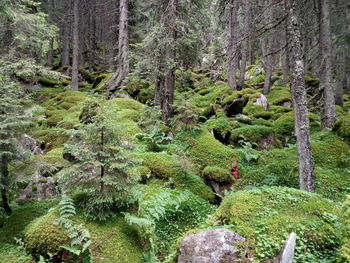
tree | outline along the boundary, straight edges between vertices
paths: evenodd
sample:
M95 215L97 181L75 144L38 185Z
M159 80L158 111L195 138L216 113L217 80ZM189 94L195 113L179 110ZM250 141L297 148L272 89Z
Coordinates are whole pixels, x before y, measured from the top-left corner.
M335 93L333 87L332 75L331 58L331 39L330 16L330 5L329 0L319 0L321 10L320 15L320 44L321 62L320 87L323 93L322 121L323 128L327 129L332 127L335 122L337 118L336 108L335 103Z
M296 7L297 5L296 0L285 0L285 9L287 13L287 43L289 67L290 68L291 86L292 98L294 110L295 128L295 132L297 140L297 145L299 164L299 176L300 188L305 191L314 192L315 190L314 173L310 136L310 128L307 105L304 78L304 64L302 54L301 38L300 34L298 17L296 13Z
M85 214L92 219L104 220L113 215L113 209L128 205L134 202L137 197L136 185L138 180L137 176L130 174L130 170L137 162L128 155L128 147L124 142L120 141L116 133L121 127L116 126L112 114L102 100L98 104L90 104L85 107L84 111L88 116L82 121L86 123L83 128L73 133L73 139L65 145L65 155L70 157L72 164L67 168L60 172L59 181L66 190L71 193L79 193L85 196L79 204L83 209Z
M23 98L25 97L20 86L13 82L8 78L3 75L0 75L0 98L1 96L0 105L0 157L1 161L0 168L0 186L2 206L9 216L12 212L9 202L8 195L11 185L11 181L9 167L10 163L20 156L17 150L17 138L27 124L23 109Z
M120 0L120 5L119 28L118 52L117 61L117 71L108 82L106 85L111 92L112 92L121 85L127 76L129 72L129 50L128 29L128 25L129 17L128 10L129 0Z
M63 42L62 57L61 64L64 68L64 66L69 66L70 64L70 54L71 34L71 27L72 17L71 10L72 4L71 0L64 0L64 12L65 10L63 25Z
M236 77L238 60L237 45L237 29L238 23L237 19L238 13L238 4L237 0L230 0L229 7L229 37L228 54L229 66L228 75L229 73L228 80L228 84L230 88L236 90L237 88L237 84Z
M80 46L79 35L79 25L80 27L79 18L79 12L80 0L74 0L73 9L74 18L73 33L73 52L72 73L72 82L71 86L72 90L78 90L79 78L79 52Z

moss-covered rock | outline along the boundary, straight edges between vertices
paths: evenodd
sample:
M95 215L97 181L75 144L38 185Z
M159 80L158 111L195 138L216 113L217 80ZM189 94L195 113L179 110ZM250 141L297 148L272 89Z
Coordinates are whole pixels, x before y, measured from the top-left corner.
M53 149L63 147L64 143L69 139L69 135L65 132L65 130L57 128L51 128L49 129L39 129L32 132L31 135L34 138L41 144L44 146L45 151L49 151Z
M231 174L225 169L218 167L213 167L209 166L205 168L204 168L202 172L202 175L205 179L206 180L219 183L231 183L233 182L233 178Z
M290 89L287 87L276 87L271 89L269 94L267 96L268 101L270 105L280 106L287 102L291 103L291 96Z
M245 126L241 128L235 129L233 130L230 138L232 142L232 143L236 144L240 141L243 141L251 143L254 147L261 149L266 147L264 146L268 146L268 148L272 148L274 144L274 129L271 127L264 126L258 125L248 125L250 126ZM269 140L268 145L265 145L265 140L267 143L267 140Z
M287 112L282 115L276 120L273 122L273 126L275 130L276 134L278 134L282 136L290 136L295 133L294 132L294 113L292 112ZM316 131L320 129L320 125L318 120L318 116L312 113L309 113L310 127L312 131Z
M341 215L341 209L334 203L318 195L294 189L277 187L256 189L234 193L226 197L213 217L213 223L216 225L230 225L229 228L241 235L249 239L249 244L257 260L273 259L278 253L290 232L296 232L298 237L297 242L295 258L296 262L320 262L323 260L334 260L336 252L340 245L340 223L337 217Z
M47 214L35 220L25 229L24 234L24 241L26 245L27 250L33 255L37 258L41 255L46 256L51 254L54 255L58 254L62 249L59 247L69 243L69 238L64 228L60 225L58 220L59 214L57 209L53 209Z
M149 153L137 154L137 158L139 158L143 160L143 166L145 166L149 168L152 174L153 175L158 178L165 179L172 177L175 177L177 172L175 168L175 160L173 156L168 154L164 152L159 153L153 152L147 152Z
M232 168L232 161L236 160L236 156L235 151L224 145L217 140L206 130L198 130L194 132L189 132L178 138L179 143L183 144L187 149L187 154L190 159L201 168L201 170L208 166L214 166L229 170Z
M338 263L346 263L350 262L350 195L349 195L344 203L343 210L343 223L344 227L343 232L343 236L342 246L339 252L339 257L337 260Z
M350 141L350 114L346 114L346 115L340 118L336 123L334 129L339 135L340 136Z

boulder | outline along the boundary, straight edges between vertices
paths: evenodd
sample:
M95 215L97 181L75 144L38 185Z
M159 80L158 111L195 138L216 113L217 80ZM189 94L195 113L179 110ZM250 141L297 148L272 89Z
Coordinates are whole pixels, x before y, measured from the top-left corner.
M238 257L237 252L237 248L234 243L246 241L245 239L236 233L232 231L225 229L215 229L213 230L208 230L199 232L195 234L188 235L181 241L180 246L180 254L178 259L178 263L231 263L236 261Z
M265 111L268 111L269 107L268 101L266 97L262 94L260 94L260 96L253 105L258 105L263 107Z
M22 134L20 137L18 143L19 141L18 147L21 152L29 151L33 153L35 155L42 155L44 154L36 140L26 134Z
M55 180L51 177L45 177L41 176L37 171L33 176L31 182L29 182L27 186L22 192L19 198L21 200L45 200L54 198L58 196L58 192L56 188L56 184Z

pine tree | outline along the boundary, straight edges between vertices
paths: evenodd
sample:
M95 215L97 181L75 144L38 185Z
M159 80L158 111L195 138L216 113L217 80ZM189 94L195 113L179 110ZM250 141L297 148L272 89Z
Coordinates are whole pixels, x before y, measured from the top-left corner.
M0 185L2 205L6 213L10 215L12 212L11 208L9 204L8 195L10 189L11 183L9 164L16 159L19 155L16 148L18 135L23 131L23 129L27 124L23 109L24 95L20 86L13 82L8 78L0 74L0 151L0 156L1 160L0 169Z
M130 169L138 162L129 157L127 151L128 146L123 142L119 140L116 132L117 128L106 107L102 101L97 108L92 110L94 116L90 116L89 121L83 128L75 132L72 141L65 145L65 154L70 156L73 160L71 166L61 171L59 181L68 192L83 194L82 201L78 204L89 218L103 220L113 215L113 209L128 205L136 201L137 193L136 188L138 177L129 173Z

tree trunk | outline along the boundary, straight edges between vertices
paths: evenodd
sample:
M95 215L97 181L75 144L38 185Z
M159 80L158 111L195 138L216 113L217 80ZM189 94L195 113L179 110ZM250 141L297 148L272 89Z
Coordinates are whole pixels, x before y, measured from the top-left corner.
M71 86L72 90L78 90L79 78L78 80L79 68L79 18L79 0L74 0L74 6L73 11L74 15L73 36L73 56L72 77L72 82Z
M54 40L52 37L49 42L49 48L47 56L47 63L48 67L52 68L53 64L53 54L54 44ZM48 20L50 24L53 24L53 16L54 0L48 0Z
M237 0L230 0L229 15L229 42L228 51L229 69L228 84L231 89L236 90L237 88L237 84L236 77L238 56L237 51L237 30L238 22L237 17L238 5Z
M89 42L88 58L89 66L89 70L92 71L95 64L95 53L97 48L96 45L96 18L95 13L96 7L96 3L94 0L90 0L89 3L89 15L88 22Z
M111 92L115 91L116 89L120 87L125 80L129 72L129 62L128 58L129 54L128 26L128 18L129 20L128 8L129 0L121 0L120 3L119 29L118 51L117 64L117 71L107 83L106 85Z
M70 64L70 51L71 31L71 23L72 19L71 8L72 10L71 0L65 0L64 3L64 8L65 12L63 24L63 45L62 60L61 64L64 68L64 66L69 66Z
M297 144L299 164L299 173L300 189L311 192L314 192L315 188L314 177L314 171L310 138L310 128L308 114L304 78L304 66L302 54L301 39L299 28L299 22L296 13L296 0L285 0L285 9L288 13L287 20L287 44L291 77L291 88L294 111L295 125L295 133L297 140Z
M345 72L346 64L346 55L344 51L343 53L343 47L338 47L337 62L337 67L336 84L336 88L335 101L336 105L343 106L344 102L343 97L344 91L346 88L347 83L346 76L346 70Z
M1 183L2 187L1 190L2 206L8 216L12 214L12 210L9 204L8 198L7 198L9 183L9 177L8 162L7 158L3 156L1 161L0 168Z
M249 21L250 19L250 9L251 9L250 5L250 1L246 1L244 5L244 33L245 31L244 39L242 42L241 46L242 58L241 57L240 74L239 85L242 89L244 86L245 77L247 61L247 56L250 50L249 49L249 37L251 33L250 25L251 25Z
M329 0L319 0L321 12L320 13L320 39L321 63L321 70L320 87L323 93L322 121L323 129L331 129L337 118L335 103L335 95L332 83L331 52L331 41L330 18L330 7Z
M176 60L176 50L175 43L177 38L176 29L176 20L177 16L178 0L169 0L167 10L165 15L166 17L166 24L167 36L172 44L166 47L166 57L168 64L165 75L164 84L164 90L162 93L161 105L162 113L162 119L165 124L169 124L170 118L172 114L172 107L174 98L175 86L175 72L176 68L175 64Z

